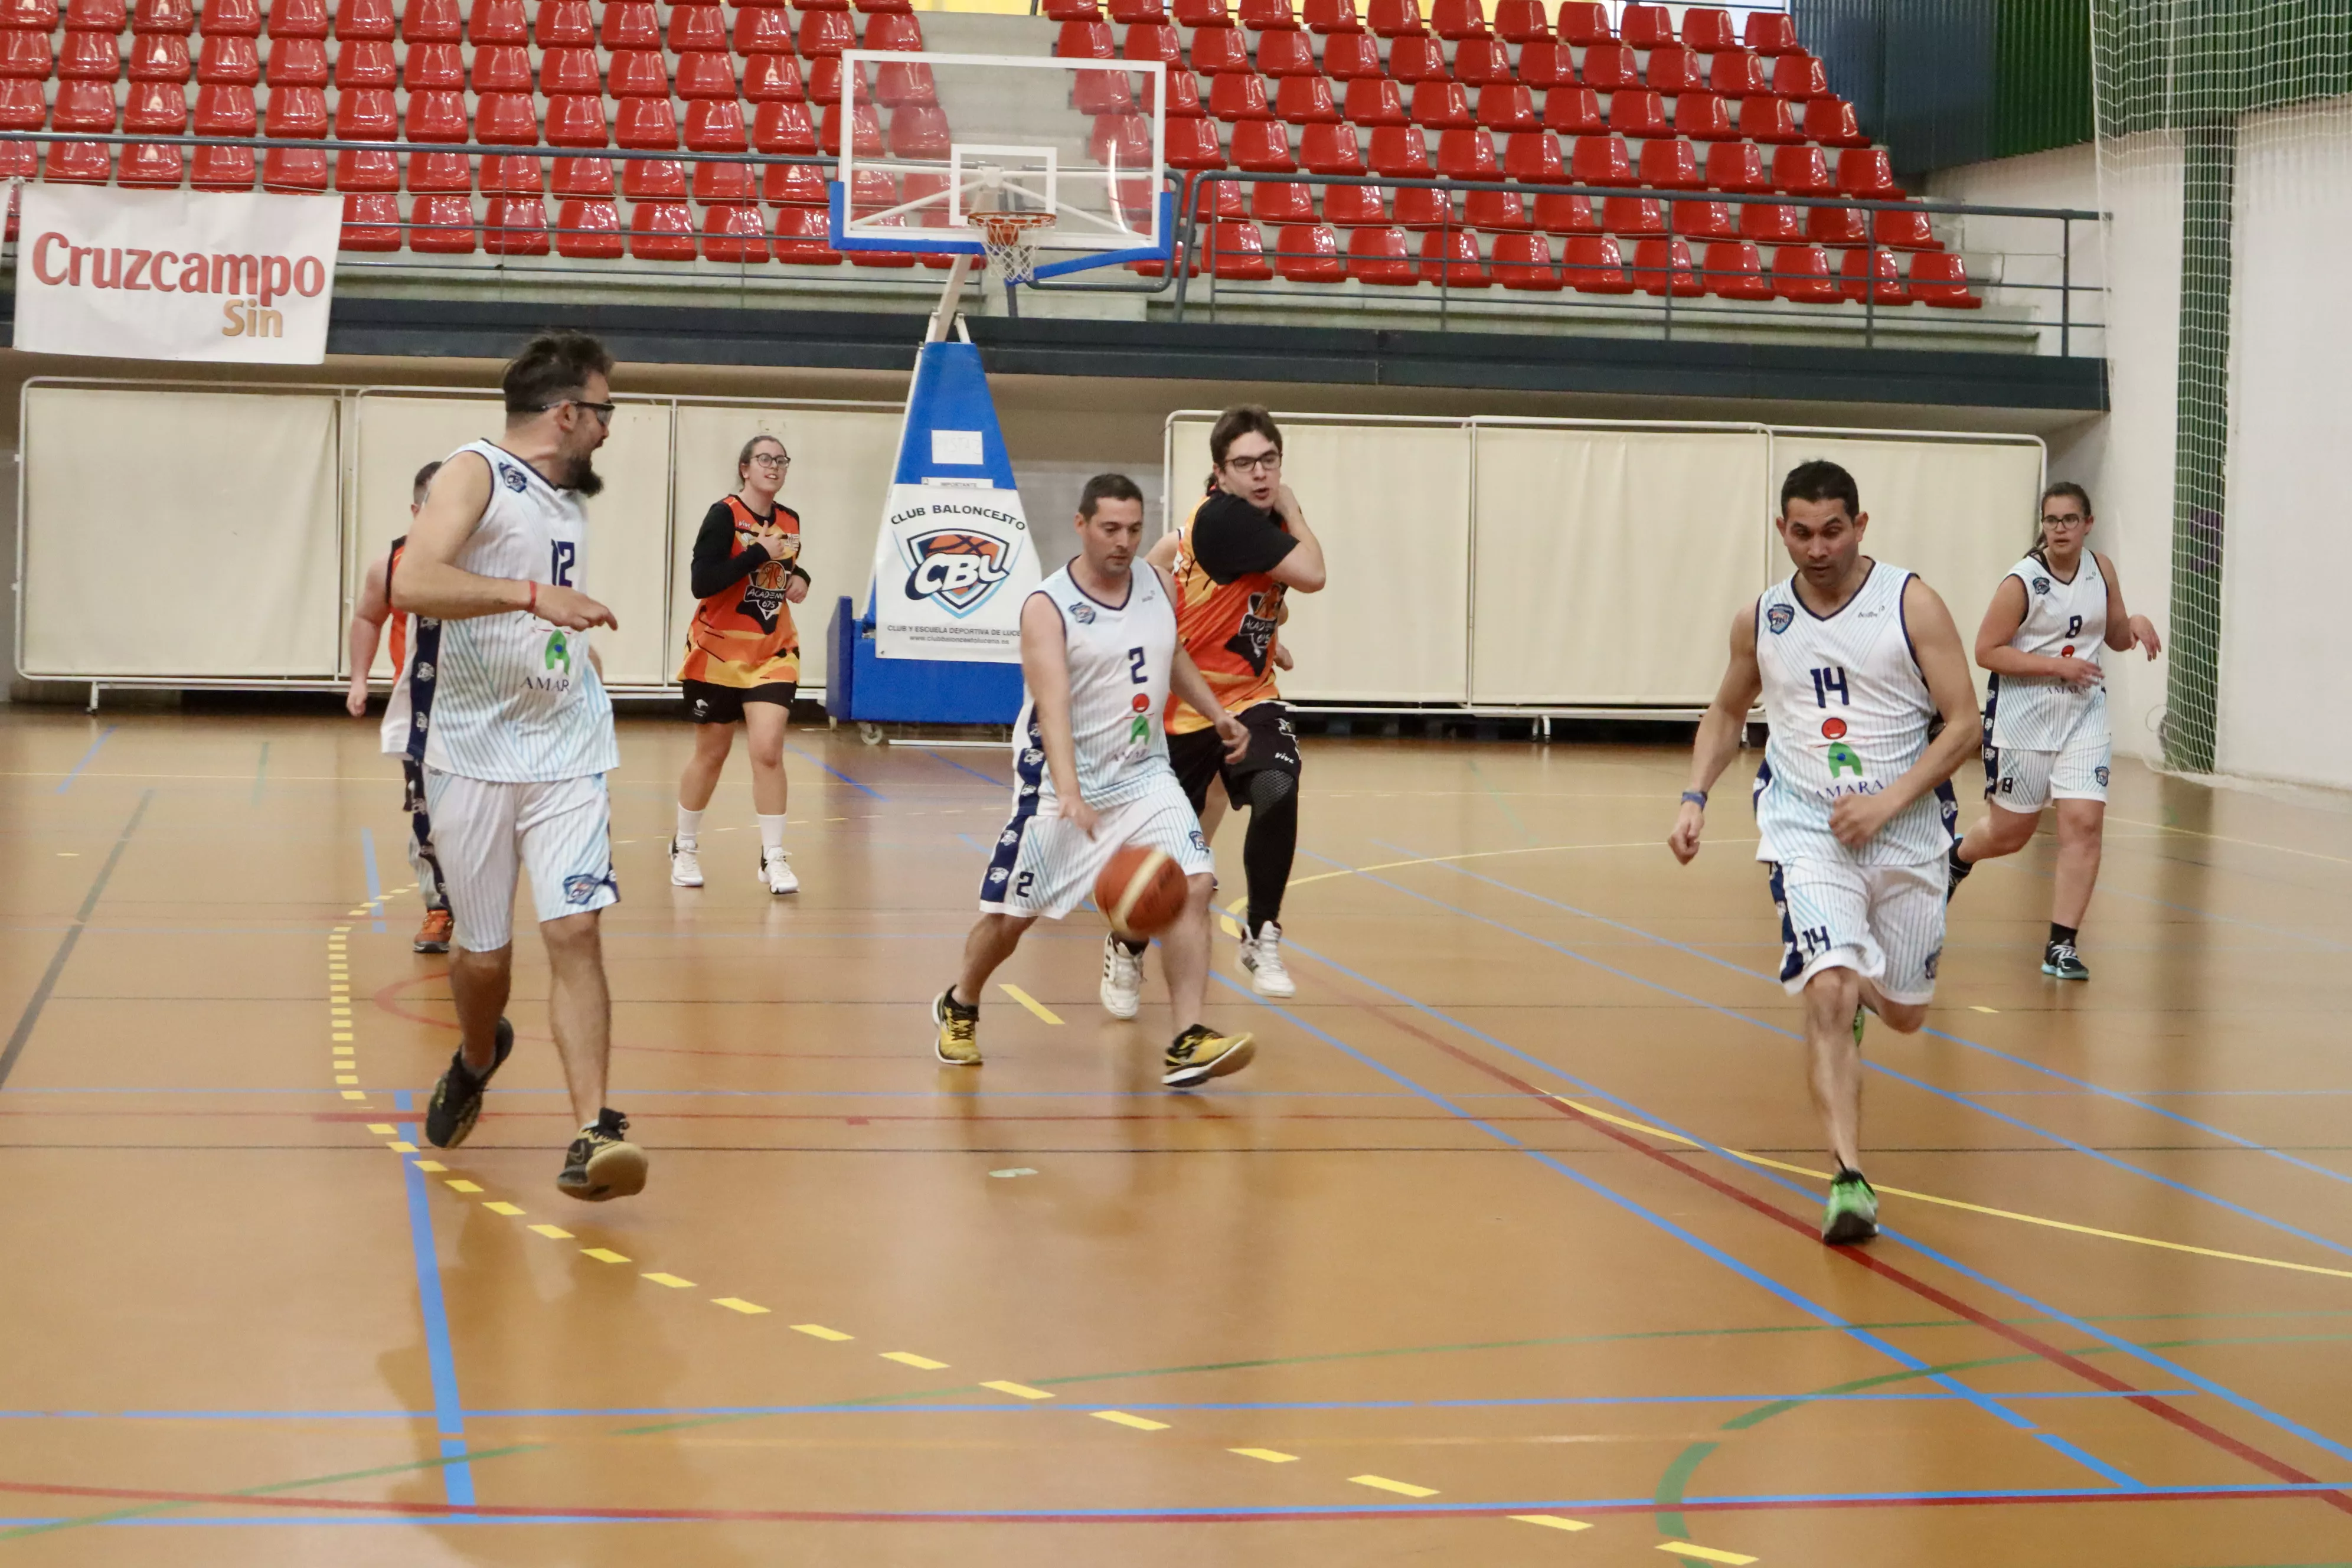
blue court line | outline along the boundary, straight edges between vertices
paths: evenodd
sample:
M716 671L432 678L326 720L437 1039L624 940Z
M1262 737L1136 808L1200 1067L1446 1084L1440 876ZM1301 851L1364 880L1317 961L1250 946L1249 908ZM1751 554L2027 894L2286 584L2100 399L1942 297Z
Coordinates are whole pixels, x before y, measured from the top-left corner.
M372 931L382 934L387 928L383 914L383 901L373 838L371 828L363 826L360 829L369 906L373 914Z
M462 1409L425 1177L414 1162L402 1161L406 1203L441 1457L461 1461L438 1467L449 1504L470 1508L477 1500L470 1464L461 1460L467 1452ZM396 1111L412 1111L413 1092L402 1089L395 1096ZM404 1124L403 1137L415 1142L420 1129L412 1121Z
M108 738L116 731L118 726L109 725L99 734L75 766L60 780L54 792L59 795L67 793L76 779L92 761Z
M2120 1170L2339 1255L2352 1257L2352 1247L2056 1133L1864 1055L1864 1068ZM1500 921L1366 872L1358 872L1364 879L1474 921L1486 924L1626 981L1789 1039L1802 1040L1801 1033L1631 973ZM1538 902L1612 927L1636 931L1640 929L1468 871L1459 873ZM2179 1113L2147 1105L2148 1110L2300 1165L2306 1163L2254 1142L2226 1134ZM1754 973L1691 946L1646 932L1656 944L1689 953L1750 979L1762 979ZM2023 1066L2035 1065L1937 1029L1920 1031ZM2045 1068L2051 1074L2095 1091L2099 1087Z
M2184 1382L2338 1458L2352 1462L2352 1447L2347 1447L2220 1384L2197 1373L2157 1352L2100 1328L2085 1319L2053 1307L1882 1222L1881 1236L1896 1239L1925 1257L2057 1322L2136 1358L2172 1378ZM1637 1119L1688 1140L1694 1146L1732 1163L1728 1151L1654 1112L1443 1012L1415 997L1374 980L1293 942L1286 933L1285 945L1371 990L1389 995L1419 1012L1547 1074L1575 1085L1580 1090L1614 1105ZM1750 1173L1769 1184L1798 1194L1808 1203L1818 1201L1819 1194L1780 1173L1742 1163ZM1529 1150L1533 1158L1599 1190L1607 1191L1548 1155ZM1269 1005L1218 974L1219 982L1260 1006ZM1501 1140L1517 1142L1457 1110L1458 1114ZM1413 1088L1411 1079L1373 1064L1385 1076ZM1651 1223L1674 1232L1671 1223L1643 1214ZM1702 1006L1735 1016L1730 1010L1702 1003ZM1638 1214L1643 1213L1628 1200L1617 1200ZM1443 1105L1433 1091L1422 1091Z
M1873 1331L1852 1322L1761 1270L1744 1262L1690 1230L1553 1155L1528 1144L1410 1078L1280 1006L1244 990L1220 972L1212 971L1219 984L1241 998L1272 1013L1371 1070L1446 1110L1504 1145L1517 1150L1637 1219L1687 1246L1787 1305L1954 1394L2008 1427L2032 1433L2034 1424L1952 1375L1936 1372L1930 1364ZM1383 986L1378 988L1433 1014L1426 1005ZM1318 959L1342 973L1353 973L1337 963ZM1313 960L1319 956L1303 948L1298 950Z
M878 802L887 800L880 793L863 782L839 771L801 747L787 743L787 749L814 764L834 778L861 791Z
M999 779L947 757L925 750L922 754L929 756L931 760L982 780L1001 790L1010 792L1013 787L1013 780ZM1005 749L1010 750L1009 741Z
M2035 1061L1933 1026L1923 1028L1919 1033L1960 1046L2030 1071L2064 1082L2079 1091L2098 1095L2173 1121L2336 1182L2352 1184L2352 1176L2299 1158L2230 1131L2147 1101L2132 1094L2075 1077ZM1489 876L1448 864L1443 868L1518 896L1639 936L1655 944L1690 954L1759 983L1777 985L1779 981L1721 958L1703 949L1684 943L1547 897ZM1974 1091L1949 1090L1922 1084L1934 1092L1969 1105ZM1918 1083L1894 1069L1875 1063L1865 1064L1904 1081ZM2351 1255L2352 1247L2320 1239L2318 1244ZM2003 1114L1983 1106L1971 1106L1982 1113L1999 1118ZM1381 847L1412 854L1393 844ZM2039 1129L2031 1129L2046 1137L2056 1137ZM2161 1182L2170 1180L2142 1172ZM2319 1239L2284 1227L2309 1239ZM2021 1128L2028 1124L2011 1121ZM2201 915L2207 911L2191 910Z

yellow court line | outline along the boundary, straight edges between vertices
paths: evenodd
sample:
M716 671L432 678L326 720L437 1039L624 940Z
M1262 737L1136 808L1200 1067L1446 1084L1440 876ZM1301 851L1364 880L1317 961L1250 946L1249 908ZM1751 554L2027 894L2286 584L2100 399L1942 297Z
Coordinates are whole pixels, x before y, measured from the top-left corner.
M695 1282L668 1273L656 1271L645 1273L640 1276L652 1282L672 1289L694 1289Z
M1168 1424L1115 1410L1089 1412L1096 1418L1139 1430L1152 1431L1168 1429Z
M1703 1547L1682 1542L1670 1542L1658 1544L1657 1550L1690 1559L1706 1562L1737 1565L1753 1563L1759 1560L1753 1556Z
M439 1162L427 1159L420 1159L413 1162L414 1168L422 1173L445 1173L448 1168Z
M1064 1021L1026 992L1010 983L1000 983L1000 989L1047 1025L1061 1026Z
M597 1247L581 1248L583 1255L608 1264L624 1264L632 1261L629 1258L606 1248Z
M2170 825L2110 816L2106 820L2157 829L2160 831L2203 838L2213 841L2320 859L2338 864L2352 864L2352 859L2329 855L2320 852L2242 839Z
M1664 847L1664 836L1655 838L1612 843L1563 844L1432 856L1339 869L1292 879L1287 885L1293 889L1318 881L1382 870L1478 858L1550 852ZM1735 839L1707 839L1710 844L1751 844L1757 842L1755 838Z
M508 1217L520 1217L526 1212L513 1204L501 1201L488 1201L482 1205L490 1212Z
M1437 1495L1437 1489L1422 1487L1374 1475L1367 1474L1348 1478L1351 1483L1383 1490L1412 1498L1423 1498Z
M772 1310L736 1297L712 1298L713 1303L747 1315L765 1315Z
M476 1194L484 1190L479 1184L462 1178L450 1178L444 1184L453 1190L466 1194Z
M1540 1514L1507 1516L1515 1521L1523 1522L1567 1531L1579 1531L1593 1528L1590 1523L1555 1515Z
M2352 1279L2352 1271L2210 1248L2081 1225L1873 1183L1874 1189L1881 1194L2053 1229L2182 1253L2292 1271ZM1599 1110L1562 1096L1554 1096L1559 1102L1594 1119L1693 1148L1706 1148L1696 1140ZM1741 1162L1825 1182L1831 1179L1830 1173L1725 1147L1721 1152Z
M1046 1400L1055 1398L1055 1394L1007 1380L982 1382L980 1386L1026 1400Z
M943 1370L950 1364L914 1352L879 1352L881 1359L886 1359L920 1370Z
M1255 1447L1236 1447L1227 1450L1236 1455L1276 1464L1297 1461L1298 1456L1265 1448Z

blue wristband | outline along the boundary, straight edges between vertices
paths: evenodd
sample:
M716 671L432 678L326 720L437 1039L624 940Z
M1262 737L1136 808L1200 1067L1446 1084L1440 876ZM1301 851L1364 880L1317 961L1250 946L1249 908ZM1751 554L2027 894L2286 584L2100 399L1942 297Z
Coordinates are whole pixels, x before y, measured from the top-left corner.
M1696 804L1704 809L1707 804L1708 797L1706 791L1687 790L1682 793L1681 800L1685 803Z

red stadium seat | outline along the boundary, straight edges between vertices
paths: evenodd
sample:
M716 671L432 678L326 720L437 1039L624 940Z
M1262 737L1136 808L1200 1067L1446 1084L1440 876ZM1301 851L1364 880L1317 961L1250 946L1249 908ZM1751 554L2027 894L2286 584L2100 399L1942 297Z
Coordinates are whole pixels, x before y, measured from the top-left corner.
M739 97L732 56L722 50L686 53L678 55L674 88L677 97L688 100L723 99L731 101Z
M1265 225L1310 224L1317 221L1310 188L1303 183L1283 182L1261 182L1251 186L1249 199L1249 215L1253 221Z
M403 248L403 234L397 197L390 194L358 194L345 195L340 249L364 252L395 252Z
M1496 83L1514 83L1517 79L1512 65L1509 48L1502 40L1489 36L1462 40L1456 47L1453 65L1454 78L1466 86L1477 87Z
M843 254L830 247L828 215L821 209L804 206L785 206L776 210L773 231L773 251L776 261L791 265L837 266L844 258Z
M1942 252L1922 252L1912 255L1908 279L1913 298L1933 308L1979 310L1984 301L1969 292L1969 280L1960 257Z
M1197 28L1192 36L1190 56L1192 68L1197 74L1253 73L1245 36L1239 28L1228 26Z
M1825 252L1821 247L1808 244L1783 244L1775 250L1772 270L1772 286L1776 297L1801 303L1834 303L1838 299L1838 287L1832 278Z
M1420 270L1423 280L1454 289L1485 289L1493 286L1493 278L1485 267L1475 235L1463 228L1451 228L1426 232L1422 240Z
M1710 189L1735 194L1767 194L1773 188L1759 148L1744 141L1712 143L1706 152L1706 182Z
M1940 242L1934 237L1927 214L1916 210L1882 209L1873 213L1872 237L1876 244L1900 250L1934 251L1941 248Z
M1389 223L1384 188L1377 185L1335 185L1324 186L1323 219L1327 223L1339 227L1382 226Z
M397 17L393 0L338 0L333 34L338 40L389 40L397 37Z
M122 130L174 135L184 134L189 118L184 92L173 83L133 84L122 117ZM0 83L0 103L6 107L6 130L35 130L46 126L49 110L38 85L13 79Z
M1707 245L1704 253L1705 285L1707 292L1727 300L1768 300L1773 297L1772 282L1765 276L1757 246L1741 241L1721 241Z
M873 90L875 100L882 106L895 108L911 104L936 105L938 100L935 79L929 65L919 62L892 62L880 65ZM1089 79L1100 74L1120 89L1121 100L1118 109L1087 112L1130 112L1134 107L1131 95L1127 95L1124 77L1112 73L1087 73Z
M1234 182L1202 180L1197 185L1193 216L1203 223L1228 218L1239 218L1246 216L1246 206L1241 186Z
M1633 274L1636 284L1646 292L1657 296L1695 297L1705 292L1704 286L1696 276L1688 246L1683 239L1673 237L1650 237L1637 241Z
M705 162L695 165L690 177L692 198L699 203L726 205L756 201L758 192L758 178L751 164Z
M1390 74L1401 83L1411 85L1425 81L1451 80L1451 76L1441 42L1433 37L1419 35L1397 38L1391 43L1388 63Z
M731 37L732 48L738 55L788 54L793 52L790 14L785 8L762 5L747 5L738 11Z
M1378 78L1386 75L1376 40L1367 33L1334 33L1326 38L1322 63L1326 74L1337 80Z
M1685 10L1682 31L1683 42L1686 47L1702 53L1713 53L1738 47L1727 10L1711 7L1691 7Z
M1355 33L1362 30L1362 23L1357 12L1356 0L1304 0L1304 19L1308 29L1318 34Z
M1640 183L1656 190L1695 191L1706 188L1706 182L1701 174L1697 153L1690 142L1676 140L1650 140L1643 144L1638 165Z
M815 58L807 63L806 97L816 106L837 105L841 100L843 85L842 59L838 56Z
M533 32L533 42L542 48L569 47L593 47L598 41L590 0L539 0Z
M1588 197L1566 194L1543 194L1537 196L1535 206L1535 225L1546 233L1563 236L1597 235L1601 234L1601 225Z
M404 0L402 16L401 37L410 44L431 42L461 43L463 37L463 21L457 0ZM205 7L206 26L210 26L211 0L207 0Z
M1229 0L1171 0L1171 16L1177 26L1187 28L1195 28L1211 26L1229 26L1232 22Z
M1717 53L1710 58L1707 85L1710 90L1729 100L1769 94L1771 87L1769 69L1764 61L1751 51L1737 48Z
M209 85L257 86L262 73L256 38L240 36L208 35L204 37L194 73L196 81ZM81 37L101 37L110 60L105 72L69 70L71 49L59 61L59 78L85 76L100 80L114 80L120 63L114 53L115 40L111 35L85 35L68 32L66 36L69 45Z
M1841 295L1849 301L1864 302L1867 293L1871 304L1887 306L1910 304L1913 297L1903 271L1893 251L1862 247L1845 251L1841 265Z
M1395 195L1391 217L1395 224L1409 230L1420 231L1458 226L1458 220L1449 194L1442 189L1417 187L1398 190Z
M110 84L87 81L60 82L57 100L52 110L51 121L53 129L110 133L117 130L117 105ZM247 114L243 130L201 132L205 134L222 135L252 134L250 116L251 99L249 89L206 89L205 94L242 93Z
M1493 277L1504 289L1528 291L1558 292L1563 287L1559 270L1552 257L1548 237L1539 232L1511 232L1494 235L1491 258Z
M1801 208L1782 205L1752 203L1740 205L1738 210L1739 232L1742 238L1762 244L1784 246L1806 243Z
M62 16L66 27L120 33L128 23L128 11L123 0L68 0ZM54 0L12 0L11 4L0 6L0 26L30 26L45 29L55 26L58 18Z
M1793 17L1784 12L1753 12L1747 18L1744 37L1747 47L1765 55L1784 55L1799 52L1801 48L1796 35Z
M1140 24L1160 25L1168 22L1168 12L1163 0L1111 0L1108 10L1109 19L1121 26L1132 26ZM1092 0L1083 0L1091 8Z
M1341 124L1309 124L1303 129L1300 153L1300 165L1309 173L1330 175L1361 175L1367 173L1358 132L1352 125Z
M1241 26L1254 31L1271 29L1295 29L1298 25L1290 0L1241 0L1237 9L1237 20Z
M132 82L145 81L184 83L192 79L193 66L184 38L174 34L135 35L126 73ZM273 68L279 54L284 52L283 47L272 51ZM23 78L0 76L0 79L26 79Z
M1666 232L1663 208L1658 200L1647 195L1608 196L1602 203L1601 224L1607 231L1623 237L1660 236Z
M848 13L838 11L807 10L803 13L797 41L797 52L805 58L836 57L845 49L855 49L857 46L854 22ZM615 5L607 7L607 30L611 26L609 21ZM1065 26L1088 26L1084 22Z
M1802 142L1803 135L1791 116L1788 100L1769 96L1753 96L1740 100L1737 124L1742 136L1751 141L1776 146L1789 146Z
M251 37L259 36L262 26L262 16L258 0L206 0L200 12L200 30L207 36L233 35ZM109 6L107 19L117 31L121 25L120 6ZM68 16L68 26L76 25ZM455 0L447 0L453 9Z
M1782 98L1804 101L1833 97L1821 62L1810 55L1799 53L1780 56L1773 59L1772 89Z
M1182 68L1186 62L1181 34L1173 26L1139 24L1129 28L1122 45L1120 58L1139 61L1158 60L1167 64L1172 72Z
M1291 77L1281 79L1277 85L1276 112L1279 119L1295 125L1329 124L1340 122L1344 119L1331 94L1329 81L1318 75L1308 77Z
M164 33L185 35L193 30L194 17L191 0L139 0L132 13L131 27L136 34ZM46 27L49 24L45 20L37 20L35 25Z
M804 98L805 92L796 57L782 54L763 54L747 58L742 87L744 98L754 102L795 101ZM882 79L887 80L891 71L926 68L890 66L883 68Z
M1263 74L1272 78L1318 77L1321 71L1313 50L1309 35L1297 29L1263 32L1259 37L1256 57L1256 68Z
M1275 267L1279 277L1293 282L1319 283L1343 281L1347 275L1346 261L1340 257L1335 229L1321 224L1303 223L1284 226L1277 231Z
M1168 119L1165 122L1163 160L1168 167L1180 170L1218 169L1227 166L1213 124L1203 117L1187 116Z
M1669 231L1693 240L1726 240L1738 238L1738 225L1729 204L1717 201L1685 199L1667 203L1667 216Z
M1205 256L1211 273L1220 280L1248 281L1270 280L1276 276L1265 255L1263 237L1254 222L1239 219L1221 219L1213 226L1207 237Z
M1480 0L1432 0L1427 25L1443 39L1455 41L1487 37L1488 30Z
M404 183L413 194L470 194L473 188L473 174L470 162L465 154L443 152L417 152L407 154Z
M610 57L606 75L607 91L616 99L653 97L668 98L670 82L664 54L658 49L613 51Z
M1055 58L1081 59L1110 59L1118 58L1117 45L1110 25L1098 19L1080 19L1063 22L1059 29L1054 49Z
M1418 282L1418 274L1410 258L1409 242L1402 229L1393 226L1369 226L1353 229L1349 239L1349 277L1360 283L1381 286L1409 286Z
M817 166L806 164L772 164L763 169L761 180L761 199L770 205L824 207L830 203L824 171Z
M120 79L122 67L118 37L112 34L71 30L63 34L63 42L57 57L55 73L59 79L111 82ZM251 63L253 51L250 39L237 38L247 60ZM250 79L257 80L257 64ZM47 41L41 39L45 50ZM207 40L208 50L213 40Z
M476 101L475 140L485 144L537 145L541 136L533 96L527 91L516 93L494 93L478 95Z
M391 89L397 86L400 73L394 44L388 41L361 40L341 45L334 62L334 85L341 90Z
M1444 132L1440 137L1436 165L1440 178L1466 181L1499 181L1503 176L1491 133L1482 129L1460 129Z
M478 46L468 70L468 85L475 93L532 92L534 85L529 48L522 45ZM270 79L275 85L281 58L288 49L305 46L283 44L273 49L269 61Z
M1476 123L1470 112L1465 92L1458 82L1447 81L1422 81L1413 87L1411 103L1411 119L1425 128L1441 131L1467 128Z
M1385 77L1352 79L1348 85L1344 103L1345 118L1355 124L1368 126L1389 126L1405 124L1408 119L1397 84Z
M1621 253L1613 237L1604 234L1572 234L1566 238L1563 264L1563 282L1582 293L1623 294L1632 292L1633 286L1624 274Z
M1610 129L1627 138L1642 140L1673 136L1673 132L1661 94L1644 89L1621 89L1612 94L1610 109Z
M1368 0L1367 22L1371 31L1379 37L1391 38L1423 34L1425 28L1417 0Z
M677 54L726 50L729 47L729 30L723 7L715 2L707 4L678 4L673 6L666 34L667 48Z
M1893 178L1888 154L1883 148L1847 149L1839 154L1836 180L1838 192L1864 200L1903 200L1905 193Z
M580 95L548 96L543 136L549 145L572 147L603 147L610 139L604 101L601 98Z
M1515 191L1478 191L1465 193L1464 220L1468 226L1483 231L1495 232L1527 230L1533 226L1523 195Z
M398 120L395 97L388 89L341 89L337 101L334 132L335 139L348 141L393 141L398 139Z
M1814 100L1805 104L1801 122L1804 134L1808 139L1830 147L1854 148L1869 146L1869 139L1860 130L1853 105L1834 97Z
M1645 70L1645 82L1651 89L1669 95L1706 89L1706 73L1699 57L1682 46L1664 46L1651 50Z
M1094 162L1099 164L1118 163L1121 167L1136 167L1149 162L1150 151L1150 121L1139 113L1101 115L1095 117L1088 144Z
M1869 243L1868 226L1864 214L1857 208L1816 206L1804 209L1807 238L1813 243L1830 247L1865 246Z
M530 43L530 27L527 0L474 0L467 25L467 40L478 47L495 45L527 46ZM272 8L270 20L273 37L277 36L278 12L285 7L285 0L277 0Z
M658 49L663 46L662 33L655 5L648 0L612 0L605 5L598 37L599 43L607 50L635 49ZM851 31L847 17L835 16L835 24L841 30Z
M583 198L611 197L616 190L612 160L600 158L559 158L554 160L551 188L553 195L560 198Z
M183 182L184 171L182 151L176 146L134 143L125 147L115 182L120 187L133 189L176 189ZM28 174L35 171L29 164L20 172Z
M1641 74L1633 51L1620 44L1601 43L1586 47L1580 75L1582 81L1598 91L1612 92L1622 89L1637 89L1642 86Z
M1234 128L1229 153L1234 166L1244 171L1265 173L1290 173L1297 167L1289 144L1287 129L1281 121L1270 120L1239 121Z
M1552 89L1547 95L1543 121L1546 128L1564 134L1576 136L1606 134L1608 125L1593 89L1580 86L1562 86Z
M516 156L486 156L481 162L479 188L485 195L536 195L543 193L544 185L536 157Z
M1507 141L1503 158L1506 177L1528 183L1569 184L1566 163L1557 137L1548 131L1531 131L1511 134Z
M1517 59L1517 77L1522 84L1538 92L1574 86L1576 79L1572 52L1567 45L1547 38L1538 38L1520 46Z
M1542 0L1497 0L1494 25L1496 34L1508 42L1520 44L1549 37L1549 23Z
M699 100L688 102L683 139L688 151L713 153L748 152L750 143L740 101L730 98L723 100Z
M1560 0L1555 17L1555 29L1559 38L1569 44L1583 47L1612 42L1614 37L1605 6L1597 0Z
M464 195L435 195L416 196L412 203L407 244L412 252L444 254L471 254L478 247L471 197Z
M1780 194L1804 196L1827 196L1838 194L1835 183L1831 178L1822 149L1808 145L1777 147L1772 159L1773 188Z
M635 150L671 150L680 145L679 131L672 101L667 97L658 99L642 98L621 99L616 102L614 124L614 141L618 147Z
M770 252L763 225L757 207L744 203L719 203L706 206L701 251L706 259L716 262L739 264L767 261Z
M1654 50L1675 43L1675 30L1670 12L1665 5L1635 3L1624 5L1620 17L1619 35L1624 43L1633 48Z
M1577 137L1571 148L1570 163L1572 184L1599 186L1632 186L1637 183L1630 153L1623 140L1612 135Z
M1542 122L1535 109L1532 95L1527 88L1514 84L1497 83L1481 88L1478 97L1476 119L1478 124L1489 130L1509 132L1532 131L1539 128Z
M422 91L462 91L467 84L462 45L435 43L410 46L403 69L403 85L413 94ZM204 80L201 61L197 79ZM667 79L665 76L662 89L667 92Z
M1415 126L1374 128L1370 141L1369 162L1372 172L1383 177L1400 179L1426 179L1437 177L1431 163L1422 130Z
M1213 118L1229 122L1249 120L1272 119L1272 110L1265 92L1264 79L1252 73L1229 73L1213 79L1209 110Z
M1058 22L1077 19L1088 19L1099 17L1102 14L1095 0L1045 0L1039 13L1048 19Z
M1694 92L1682 95L1675 104L1674 123L1675 133L1694 140L1711 142L1733 140L1738 135L1732 124L1724 100L1710 93Z
M651 200L636 202L632 208L629 255L635 259L692 261L697 249L691 210L684 201Z
M878 158L884 154L884 142L877 113L870 102L861 101L855 106L852 139L856 155L861 158ZM825 153L837 156L841 154L843 143L840 107L837 103L824 109L819 122L819 144Z
M509 196L488 197L482 225L482 248L493 255L545 256L551 250L545 201L538 195Z
M1180 70L1166 74L1164 79L1168 100L1165 113L1169 119L1189 116L1195 118L1204 117L1206 111L1199 98L1198 80L1189 70ZM1148 111L1151 109L1155 84L1148 79L1143 83L1142 108Z
M398 153L388 149L343 152L337 155L334 184L337 191L347 193L396 192L400 187L401 166Z

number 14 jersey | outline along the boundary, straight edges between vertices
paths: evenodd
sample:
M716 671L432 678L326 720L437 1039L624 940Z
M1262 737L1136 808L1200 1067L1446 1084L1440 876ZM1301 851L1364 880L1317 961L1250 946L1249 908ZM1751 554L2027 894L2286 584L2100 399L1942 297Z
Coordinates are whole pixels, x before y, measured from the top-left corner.
M1949 844L1956 807L1947 784L1904 809L1864 846L1850 850L1830 830L1831 809L1843 795L1878 794L1919 761L1937 711L1904 623L1903 596L1912 573L1874 562L1862 585L1843 606L1828 616L1817 616L1798 597L1793 576L1767 590L1758 600L1754 632L1769 738L1755 785L1760 861L1834 861L1868 866L1913 865L1942 858Z

